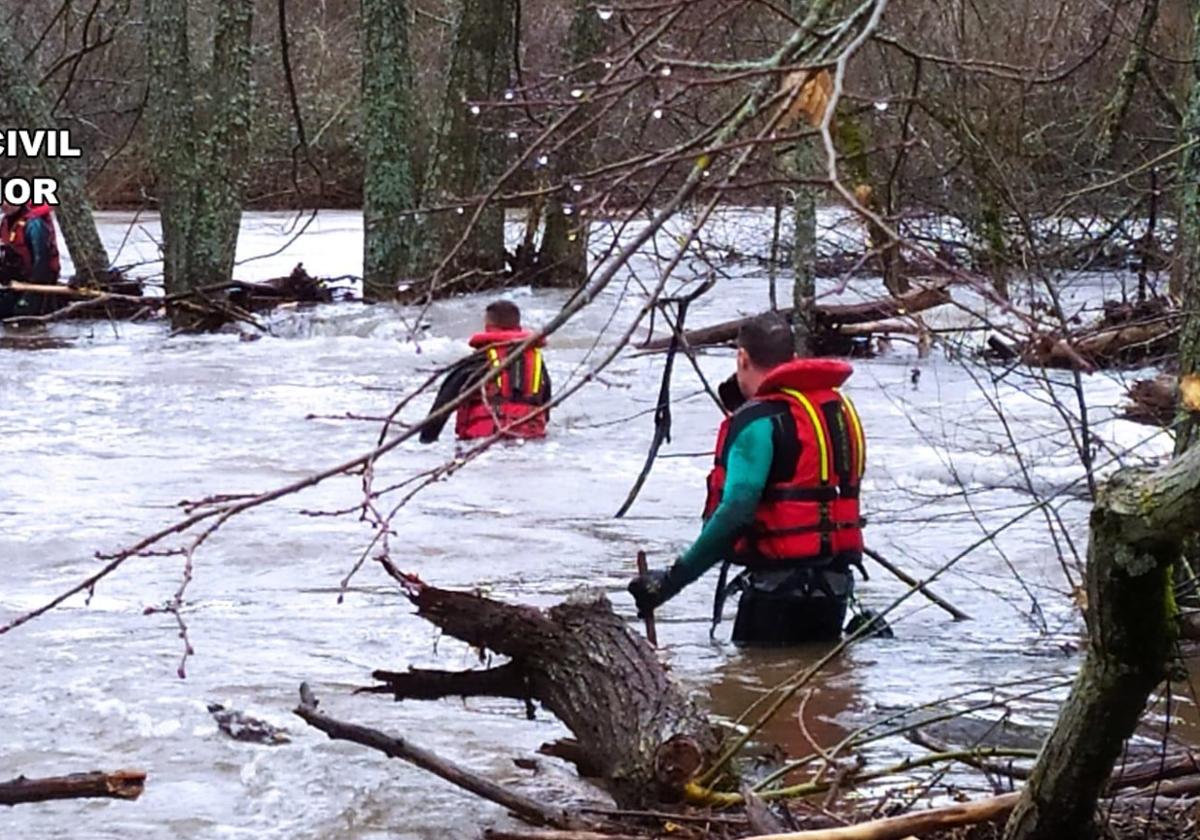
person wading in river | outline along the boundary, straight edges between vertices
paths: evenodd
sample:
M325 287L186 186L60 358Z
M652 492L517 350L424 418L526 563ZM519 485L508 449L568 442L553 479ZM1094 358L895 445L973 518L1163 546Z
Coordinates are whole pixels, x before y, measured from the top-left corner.
M469 399L460 404L456 416L456 434L459 439L490 438L499 431L511 438L540 438L545 436L549 411L538 411L552 399L550 377L545 368L542 349L543 342L539 340L525 350L520 360L493 376L488 376ZM431 408L431 415L456 398L473 382L477 382L487 370L501 368L514 348L534 334L522 328L519 308L509 301L499 300L486 307L483 331L472 336L468 342L475 351L448 371ZM422 442L429 443L438 439L448 416L426 420L419 436Z
M3 250L4 275L3 280L42 284L57 284L61 268L51 207L44 205L15 205L4 201L0 206L4 215L0 220L0 246Z
M858 497L865 461L865 437L853 404L839 389L852 372L850 364L836 359L795 359L793 332L784 317L771 313L748 322L739 330L736 376L720 388L722 399L733 413L723 421L717 436L715 466L709 474L704 526L697 540L669 569L642 573L628 585L642 616L661 605L722 559L745 568L727 588L723 569L714 607L714 623L727 593L741 590L733 642L746 645L783 645L839 638L854 587L851 566L862 568L863 542Z
M0 285L18 282L48 285L57 283L60 275L60 263L55 229L51 208L46 205L21 205L4 202L0 206ZM0 292L0 317L35 313L28 296Z

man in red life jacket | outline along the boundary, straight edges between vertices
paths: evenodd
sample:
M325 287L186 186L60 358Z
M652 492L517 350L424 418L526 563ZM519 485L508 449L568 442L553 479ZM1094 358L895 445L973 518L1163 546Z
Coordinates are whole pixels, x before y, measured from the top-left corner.
M61 268L52 211L48 205L19 205L3 202L0 206L4 215L0 219L0 246L4 250L5 280L41 284L52 284L58 281Z
M551 400L551 382L545 367L542 350L543 342L539 340L522 351L520 359L502 369L512 352L534 334L522 328L520 312L515 304L502 300L491 303L486 309L483 331L472 336L468 343L476 351L450 369L438 392L431 410L431 415L474 384L476 393L459 405L456 415L456 434L459 439L489 438L498 432L513 438L540 438L545 436L549 410L539 410ZM449 415L425 421L419 439L425 443L436 441Z
M865 437L854 406L839 389L853 371L848 363L834 359L795 358L792 328L783 317L770 313L745 324L738 334L736 393L723 386L722 397L733 412L721 425L717 439L715 464L709 476L704 525L698 540L668 569L641 574L628 585L642 615L656 608L721 560L745 567L733 584L742 591L732 638L736 644L783 645L839 638L854 586L850 566L860 566L863 543L858 498L865 461ZM714 621L726 589L721 581Z

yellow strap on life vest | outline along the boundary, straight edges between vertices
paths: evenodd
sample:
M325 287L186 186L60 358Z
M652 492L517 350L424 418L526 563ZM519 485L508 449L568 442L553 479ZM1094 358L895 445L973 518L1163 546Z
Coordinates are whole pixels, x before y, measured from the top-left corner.
M540 392L542 379L543 365L542 353L540 349L534 349L533 379L532 384L531 396L537 396Z
M500 355L495 347L489 347L487 350L488 357L493 368L499 368L501 365ZM502 373L496 375L496 384L498 388L503 389Z
M828 484L830 470L829 461L829 446L824 427L816 410L809 398L800 391L783 387L781 391L799 402L810 418L818 444L820 462L819 471L820 484Z
M855 437L856 445L857 474L860 479L865 472L865 437L860 419L852 400L846 395L838 391L840 397L846 410L846 414L849 419Z

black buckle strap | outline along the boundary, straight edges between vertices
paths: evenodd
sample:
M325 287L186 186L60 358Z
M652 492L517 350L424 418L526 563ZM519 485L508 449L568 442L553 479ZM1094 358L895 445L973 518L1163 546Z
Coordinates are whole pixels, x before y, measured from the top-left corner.
M832 486L821 486L819 487L767 487L762 496L763 501L831 502L839 499L838 487Z
M715 638L715 632L722 619L725 602L729 596L743 590L750 572L750 568L745 568L735 576L733 580L727 583L728 572L731 564L727 559L722 564L714 596L710 634L710 639Z

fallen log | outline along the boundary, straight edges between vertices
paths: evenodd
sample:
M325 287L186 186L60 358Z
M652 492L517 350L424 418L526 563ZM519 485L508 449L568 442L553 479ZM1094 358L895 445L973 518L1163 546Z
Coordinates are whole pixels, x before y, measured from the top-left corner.
M16 282L0 286L0 321L17 324L31 324L70 319L100 318L126 320L173 307L185 308L194 314L200 329L214 329L231 321L247 321L250 313L266 311L291 303L328 303L335 299L327 281L309 275L301 262L288 275L259 282L236 280L206 285L181 293L165 296L143 296L139 281L125 279L115 272L111 281L96 288L54 284L36 284ZM19 295L33 302L28 311L16 316L4 301L15 301Z
M920 288L901 296L853 304L816 304L817 324L824 330L835 331L842 326L892 319L903 315L928 309L951 302L946 282ZM756 317L755 315L685 332L684 337L691 348L734 342L741 326ZM668 337L648 340L639 347L643 350L665 350L672 340ZM779 313L791 318L795 311L794 307L779 309Z
M89 798L108 798L135 800L142 794L147 773L137 770L121 770L112 772L97 771L71 774L63 776L31 779L21 776L9 781L0 783L0 805L12 806L18 804L66 799Z
M574 733L577 752L590 775L594 775L621 808L641 808L681 800L685 787L718 751L718 736L712 725L667 673L649 643L615 614L603 593L583 594L546 610L505 604L476 594L438 589L400 572L387 561L381 561L402 586L422 617L471 646L509 657L509 662L496 668L469 672L376 671L373 676L397 699L479 694L511 696L514 682L554 714Z
M1183 315L1166 299L1155 299L1139 304L1104 303L1104 315L1090 324L1067 335L1060 331L1036 336L1027 343L1019 355L1023 362L1035 366L1074 369L1089 372L1102 368L1139 365L1175 354Z

